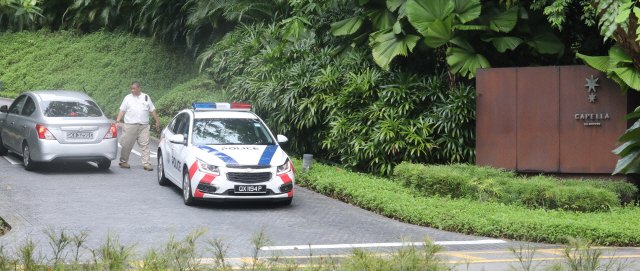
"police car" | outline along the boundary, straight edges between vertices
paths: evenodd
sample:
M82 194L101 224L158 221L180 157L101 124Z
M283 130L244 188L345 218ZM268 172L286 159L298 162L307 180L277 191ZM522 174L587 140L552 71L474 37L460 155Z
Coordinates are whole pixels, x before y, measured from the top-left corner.
M294 172L293 165L288 156L279 145L288 141L282 134L274 137L262 120L251 111L251 105L243 103L192 103L193 109L187 109L179 112L162 132L161 141L157 151L158 157L157 175L159 184L164 186L173 183L183 189L184 204L192 205L199 200L224 201L239 201L261 200L279 202L289 205L293 198Z

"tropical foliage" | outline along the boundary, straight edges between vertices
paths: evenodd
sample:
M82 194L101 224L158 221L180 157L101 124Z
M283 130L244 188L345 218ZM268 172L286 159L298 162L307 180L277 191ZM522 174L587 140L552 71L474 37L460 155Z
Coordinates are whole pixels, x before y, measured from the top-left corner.
M26 28L32 28L37 16L41 16L42 9L36 6L38 0L0 0L0 31L6 29L18 31L21 31Z
M564 50L564 43L550 31L548 25L536 25L534 21L529 19L529 11L525 5L499 5L489 0L483 4L478 0L395 0L373 1L358 1L362 11L355 16L332 24L332 31L335 35L346 36L356 45L368 39L372 50L373 57L377 64L388 70L393 59L397 56L406 56L415 49L423 47L436 48L443 46L446 50L446 60L453 74L474 78L476 69L491 67L490 61L482 53L503 53L508 50L516 50L520 45L527 46L535 54L561 54ZM479 41L492 44L494 50L489 52L484 45L478 46Z
M640 18L640 1L632 0L601 0L589 2L591 9L586 9L596 15L600 32L604 40L613 39L617 43L609 51L608 56L588 56L577 53L577 57L581 59L588 65L606 73L608 77L617 82L621 87L623 94L630 89L640 90L640 35L640 28L638 28L638 18ZM612 152L622 157L618 162L614 173L640 173L640 118L618 139L618 143L624 143ZM552 12L548 12L549 20L555 24L563 19L567 0L554 0L554 4L557 8ZM640 107L626 117L622 121L633 119L640 117ZM585 20L589 23L592 16L586 16ZM543 2L551 2L550 0L546 0Z
M381 173L390 173L395 165L404 160L422 162L474 161L474 145L475 92L471 87L456 86L456 91L451 92L445 75L422 76L402 72L388 73L376 68L365 49L356 49L338 58L333 58L331 53L335 48L331 46L322 46L323 42L332 43L335 38L330 35L316 35L311 31L298 31L298 37L289 34L290 25L284 24L244 25L228 35L214 47L219 53L211 58L212 65L207 71L237 101L250 101L261 116L266 117L269 126L291 138L288 148L296 153L311 152L336 160L349 167Z

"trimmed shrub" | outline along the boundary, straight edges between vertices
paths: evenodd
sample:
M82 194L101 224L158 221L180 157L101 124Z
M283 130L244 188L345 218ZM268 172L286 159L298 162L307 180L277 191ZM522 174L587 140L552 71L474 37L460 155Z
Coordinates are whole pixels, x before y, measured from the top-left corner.
M591 180L560 180L546 176L518 177L515 173L489 167L479 167L467 164L441 165L431 165L415 164L404 162L395 168L394 174L396 181L408 188L415 189L425 196L448 196L454 198L465 198L483 201L492 201L507 204L519 204L535 208L543 208L552 209L559 208L576 211L589 211L604 210L618 206L625 197L637 195L638 189L633 184L618 182Z
M312 190L403 222L467 234L500 238L509 238L524 241L559 243L567 242L567 237L576 236L591 240L597 245L626 246L640 246L640 226L637 222L640 218L640 210L637 206L613 207L607 212L586 212L566 211L561 209L551 210L515 205L507 205L496 202L482 202L465 198L455 199L447 197L417 195L415 190L404 186L393 180L368 174L350 172L343 169L314 162L314 167L305 174L301 173L302 160L292 159L296 168L296 183Z

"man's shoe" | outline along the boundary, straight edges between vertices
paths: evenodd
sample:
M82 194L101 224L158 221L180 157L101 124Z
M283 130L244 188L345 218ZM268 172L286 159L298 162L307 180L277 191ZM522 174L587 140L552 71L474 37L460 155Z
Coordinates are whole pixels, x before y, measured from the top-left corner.
M123 168L130 168L130 165L128 163L124 162L123 163L119 163L119 166Z
M148 171L152 171L153 170L152 166L148 165L144 166L144 169Z

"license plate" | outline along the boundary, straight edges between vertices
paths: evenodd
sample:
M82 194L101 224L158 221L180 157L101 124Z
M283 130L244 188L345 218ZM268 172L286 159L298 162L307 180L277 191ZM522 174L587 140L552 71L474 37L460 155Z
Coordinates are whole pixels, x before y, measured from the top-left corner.
M267 192L266 185L235 185L234 188L234 192L237 193L265 193Z
M93 138L93 133L91 132L67 132L67 138Z

